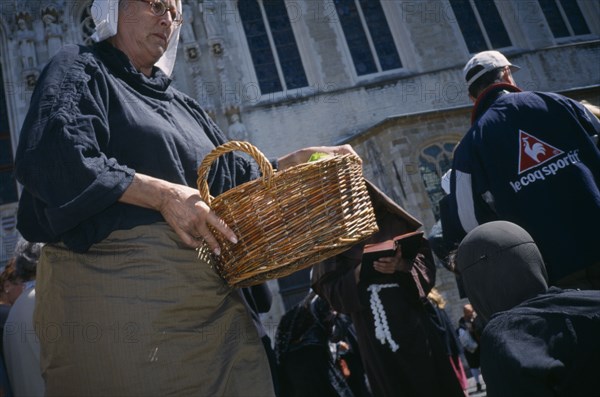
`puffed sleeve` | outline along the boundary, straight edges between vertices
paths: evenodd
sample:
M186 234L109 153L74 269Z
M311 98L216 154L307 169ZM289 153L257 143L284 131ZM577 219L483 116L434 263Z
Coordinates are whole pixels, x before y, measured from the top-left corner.
M49 64L42 74L32 97L30 108L22 128L15 161L17 179L24 187L24 194L37 203L37 216L41 218L56 237L74 227L84 220L108 207L119 199L133 179L134 171L104 154L110 138L107 119L108 99L105 81L92 55L81 47L69 46L58 54Z

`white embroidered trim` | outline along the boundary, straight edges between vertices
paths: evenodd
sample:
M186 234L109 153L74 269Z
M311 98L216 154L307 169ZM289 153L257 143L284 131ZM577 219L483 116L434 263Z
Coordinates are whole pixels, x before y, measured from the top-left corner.
M380 291L385 288L396 288L400 285L393 283L395 284L376 284L370 285L367 289L370 293L370 305L374 319L375 333L376 338L380 341L382 345L389 344L392 351L396 352L399 348L398 344L393 340L389 328L385 311L380 299L379 294Z

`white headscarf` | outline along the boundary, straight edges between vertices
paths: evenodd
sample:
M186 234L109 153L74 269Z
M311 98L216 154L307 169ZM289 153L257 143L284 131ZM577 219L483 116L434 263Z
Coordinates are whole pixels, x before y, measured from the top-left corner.
M119 0L94 0L91 9L92 17L96 26L96 30L92 37L94 41L99 42L104 40L117 34L118 10L118 6ZM177 53L177 49L181 25L175 26L175 28L168 43L167 50L157 62L154 66L158 67L169 77L173 70ZM182 4L181 0L176 0L177 11L182 12Z

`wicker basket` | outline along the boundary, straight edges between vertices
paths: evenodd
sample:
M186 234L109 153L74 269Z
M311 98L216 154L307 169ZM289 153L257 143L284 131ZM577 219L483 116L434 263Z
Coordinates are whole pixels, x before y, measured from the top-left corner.
M230 286L243 287L258 284L270 279L280 278L310 266L344 251L370 236L378 230L373 210L362 173L361 159L352 155L335 156L295 166L280 172L274 172L270 163L259 150L247 142L232 141L218 147L206 156L198 170L198 187L201 197L226 223L235 233L239 240L237 244L232 244L219 233L212 229L221 247L221 255L215 260L215 270ZM235 150L244 151L256 160L263 177L238 186L214 198L211 197L206 179L211 165L219 156Z

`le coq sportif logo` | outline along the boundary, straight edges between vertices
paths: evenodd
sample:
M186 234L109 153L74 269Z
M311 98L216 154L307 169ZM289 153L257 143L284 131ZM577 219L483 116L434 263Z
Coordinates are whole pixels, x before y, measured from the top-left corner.
M564 153L562 150L558 149L547 143L522 130L519 130L519 142L520 146L519 157L519 168L518 173L520 174L547 162L552 159Z
M581 162L578 149L571 150L567 153L524 131L519 130L519 150L518 173L517 177L513 181L507 181L516 194L526 187L546 180Z

